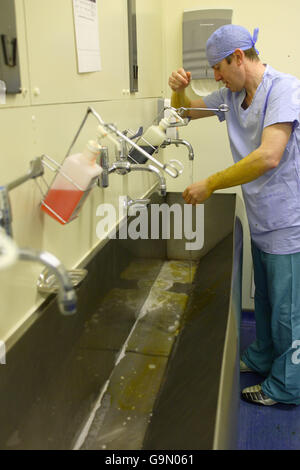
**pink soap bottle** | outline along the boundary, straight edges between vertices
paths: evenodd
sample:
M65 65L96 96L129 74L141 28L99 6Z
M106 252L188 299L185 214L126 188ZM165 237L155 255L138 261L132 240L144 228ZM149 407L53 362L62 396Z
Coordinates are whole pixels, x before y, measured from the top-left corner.
M89 141L83 152L68 156L64 161L48 192L41 205L41 209L60 223L65 224L76 218L81 207L93 186L96 180L102 172L102 168L96 163L96 159L100 151L99 145L94 141Z

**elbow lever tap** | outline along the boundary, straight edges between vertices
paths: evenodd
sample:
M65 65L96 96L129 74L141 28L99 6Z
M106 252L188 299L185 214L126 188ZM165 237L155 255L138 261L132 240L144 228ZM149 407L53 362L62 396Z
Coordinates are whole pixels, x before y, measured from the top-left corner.
M230 109L228 105L223 103L217 108L209 108L193 107L195 108L187 107L173 108L171 109L175 109L179 116L184 116L185 112L188 111L204 111L223 112L228 112Z

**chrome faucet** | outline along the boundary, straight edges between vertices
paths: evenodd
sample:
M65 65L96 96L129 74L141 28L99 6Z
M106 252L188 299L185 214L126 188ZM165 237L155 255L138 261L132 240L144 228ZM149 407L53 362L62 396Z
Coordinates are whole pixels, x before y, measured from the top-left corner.
M63 315L71 315L76 313L76 294L71 281L66 270L60 261L55 256L50 253L46 251L41 252L29 249L18 249L18 258L21 260L38 262L42 264L48 268L55 276L59 285L58 296L57 298L60 311Z
M164 148L169 145L175 144L176 146L180 145L180 144L185 146L188 148L188 152L189 160L194 160L194 153L192 145L187 141L182 139L174 139L168 138L161 144L161 148Z
M164 177L158 169L152 165L131 165L131 171L142 171L151 172L155 173L159 181L159 192L161 196L166 196L166 181Z
M102 159L101 157L101 165L103 170L99 184L102 187L108 187L109 184L108 179L108 175L115 172L122 175L130 173L132 171L143 171L155 173L159 181L159 192L161 196L166 196L166 181L159 170L155 167L151 165L140 165L132 164L127 161L117 161L113 163L111 167L108 166L108 161L106 153Z
M25 248L17 248L12 239L12 218L9 194L9 191L19 186L30 179L34 179L44 174L44 169L41 156L30 162L30 169L27 174L11 182L5 186L0 186L0 236L2 236L0 247L0 253L3 257L2 264L0 261L0 268L6 264L14 262L13 255L13 246L15 247L16 255L16 259L38 262L47 267L55 276L59 285L58 294L58 304L61 313L65 315L73 315L76 311L76 295L71 281L66 270L62 264L55 256L50 253L45 251L41 252ZM9 244L5 238L10 236L11 244Z
M76 295L71 281L66 270L60 261L53 255L47 251L40 252L25 248L26 249L20 249L11 237L6 234L4 230L0 229L0 270L8 267L13 264L18 260L31 261L38 262L46 266L49 271L54 274L55 277L59 286L58 293L58 303L60 311L63 315L71 315L76 313Z

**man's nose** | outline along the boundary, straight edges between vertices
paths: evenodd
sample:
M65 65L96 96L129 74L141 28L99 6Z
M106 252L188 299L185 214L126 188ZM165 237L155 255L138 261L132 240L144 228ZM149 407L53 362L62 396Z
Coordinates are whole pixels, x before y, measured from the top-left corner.
M222 76L219 71L215 70L214 71L214 75L215 79L217 82L221 80L222 80Z

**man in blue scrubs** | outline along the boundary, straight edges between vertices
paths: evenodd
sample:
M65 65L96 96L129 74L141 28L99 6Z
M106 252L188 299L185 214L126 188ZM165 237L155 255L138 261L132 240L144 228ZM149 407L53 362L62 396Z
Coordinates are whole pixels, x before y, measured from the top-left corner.
M251 234L255 287L255 311L257 338L243 354L240 365L242 371L256 371L266 378L261 384L243 390L242 395L246 400L263 405L272 405L277 403L300 404L300 362L297 349L300 344L300 125L300 82L294 77L277 71L260 61L255 46L258 33L256 28L253 36L243 27L235 25L226 25L214 32L208 40L206 49L208 61L213 69L216 81L222 81L224 86L217 91L191 102L184 93L192 75L183 69L173 72L169 79L169 84L172 90L172 107L217 108L224 103L230 107L228 112L217 112L190 110L187 115L193 119L217 115L220 121L226 121L234 165L188 187L183 194L186 203L195 204L204 202L215 190L241 185L243 193Z

